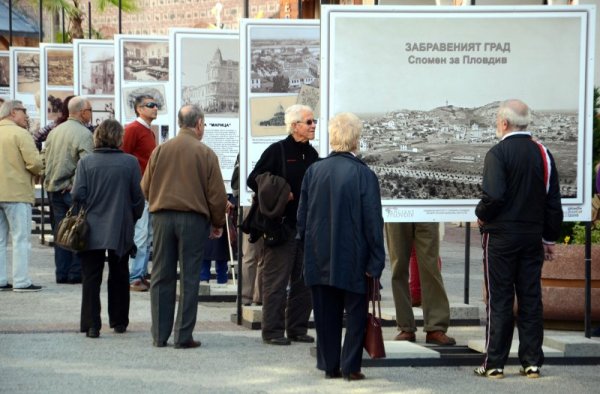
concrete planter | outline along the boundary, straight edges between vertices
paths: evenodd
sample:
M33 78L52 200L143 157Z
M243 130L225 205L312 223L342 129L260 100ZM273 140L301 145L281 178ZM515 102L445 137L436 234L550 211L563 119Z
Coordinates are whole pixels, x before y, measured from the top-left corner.
M544 319L552 321L577 322L583 322L585 303L584 293L585 279L585 254L584 245L561 245L556 245L556 255L553 261L545 262L542 271L542 291L544 310ZM592 245L592 320L600 322L600 245Z

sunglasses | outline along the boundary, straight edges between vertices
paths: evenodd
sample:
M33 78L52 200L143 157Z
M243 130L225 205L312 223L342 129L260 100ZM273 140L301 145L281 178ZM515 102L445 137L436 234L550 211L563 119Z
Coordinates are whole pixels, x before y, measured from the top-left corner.
M158 104L154 102L149 102L145 104L142 105L147 108L152 108L150 109L158 107Z
M15 111L23 111L24 114L27 114L27 110L24 108L14 108Z
M315 119L310 119L305 122L298 121L300 122L297 123L302 123L307 125L309 126L313 125L314 122L315 126L317 124L317 120Z

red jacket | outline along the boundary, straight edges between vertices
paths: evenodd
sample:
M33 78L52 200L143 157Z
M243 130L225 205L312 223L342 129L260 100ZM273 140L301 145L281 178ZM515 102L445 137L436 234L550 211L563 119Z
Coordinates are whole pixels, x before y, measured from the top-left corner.
M144 174L149 158L152 152L157 145L154 132L136 120L127 125L124 133L122 149L125 153L128 153L136 157L138 161L142 175Z

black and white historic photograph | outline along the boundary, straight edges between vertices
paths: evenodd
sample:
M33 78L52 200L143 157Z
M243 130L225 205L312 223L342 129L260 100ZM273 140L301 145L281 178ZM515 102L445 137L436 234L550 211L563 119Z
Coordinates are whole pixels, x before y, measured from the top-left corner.
M169 75L169 48L168 41L164 40L159 42L145 41L123 41L123 61L122 59L123 69L122 75L124 81L168 81Z
M17 93L25 93L34 94L39 92L40 74L39 53L31 53L19 52L16 54L17 68Z
M250 32L250 80L252 93L297 93L303 85L319 87L320 71L320 45L319 30L311 27L297 26L293 29L271 26L253 28Z
M94 126L98 126L103 120L108 119L115 119L114 102L113 98L108 98L88 97L88 100L92 103L93 114L91 122Z
M460 107L449 104L428 110L411 110L401 109L379 114L360 114L363 121L363 130L361 142L361 158L379 175L382 199L475 199L480 198L483 164L486 153L499 140L496 136L496 115L500 102L493 102L480 107ZM577 193L576 168L573 164L577 159L577 134L578 124L576 111L537 111L533 109L530 130L554 155L561 181L561 194L563 198L575 198Z
M203 38L185 37L181 39L181 92L181 104L198 104L207 115L215 115L234 118L238 117L239 107L239 41L237 37L225 36L226 37Z
M10 82L10 60L8 52L0 53L0 94L8 94L8 90Z
M167 113L167 106L165 98L165 88L163 84L158 85L151 85L140 87L139 86L122 88L122 101L126 118L129 119L136 117L134 107L135 98L141 95L149 95L153 97L158 106L158 114L162 115Z
M68 96L72 96L74 94L72 89L70 90L58 90L50 89L46 90L47 98L47 110L46 123L54 122L61 114L64 101Z
M81 44L79 48L80 88L81 95L114 95L114 51L112 46L102 45L91 45Z
M432 18L337 18L335 40L329 50L331 79L329 85L330 115L343 111L354 112L362 118L364 126L361 144L361 157L379 176L383 200L401 201L409 200L462 200L479 198L484 159L487 151L498 141L495 131L497 109L502 100L517 98L527 103L533 112L529 131L550 149L557 163L563 199L577 198L583 172L578 152L583 145L582 127L579 123L581 89L580 81L582 50L579 44L581 25L579 19L507 18L488 18L463 20ZM380 36L399 38L395 40L375 41L371 33L376 30ZM373 59L377 59L377 69L373 69ZM560 37L550 33L559 29Z
M51 86L60 86L73 87L73 54L72 50L60 50L48 49L46 53L47 59L46 63L47 65L47 84Z
M287 133L284 120L285 109L297 102L297 95L289 95L287 96L280 96L254 97L250 99L250 133L254 137L263 137L280 135L284 137Z

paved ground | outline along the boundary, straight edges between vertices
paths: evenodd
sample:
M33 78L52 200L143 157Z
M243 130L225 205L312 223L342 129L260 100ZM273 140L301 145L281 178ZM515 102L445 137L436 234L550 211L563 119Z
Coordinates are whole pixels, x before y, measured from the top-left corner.
M599 366L544 366L542 379L535 381L520 377L516 366L507 367L507 378L498 382L472 376L472 367L389 367L363 368L368 380L351 383L339 380L325 380L315 366L315 360L310 354L310 345L294 344L288 348L262 345L259 332L240 327L230 322L230 316L235 310L234 303L201 303L199 307L195 338L202 341L201 349L177 350L171 346L159 349L151 346L149 293L132 293L129 330L125 335L116 335L105 324L99 339L90 339L78 332L81 289L79 285L58 285L54 283L52 249L39 244L37 238L32 237L33 250L30 271L35 283L45 287L38 293L0 292L0 392L49 393L83 392L88 393L156 392L185 393L211 392L220 393L309 393L370 392L393 393L406 392L423 393L442 392L446 393L485 392L588 393L597 392ZM443 274L451 302L463 302L464 252L464 230L448 224L442 248ZM483 308L481 301L481 266L477 232L473 230L471 256L470 303ZM449 332L463 345L469 339L483 338L483 326L473 327L452 327ZM384 274L383 307L393 307L389 281L389 267ZM384 328L384 336L390 340L395 334L394 328ZM424 334L419 331L417 341L424 341ZM101 299L106 302L105 283ZM104 310L103 319L108 320Z

